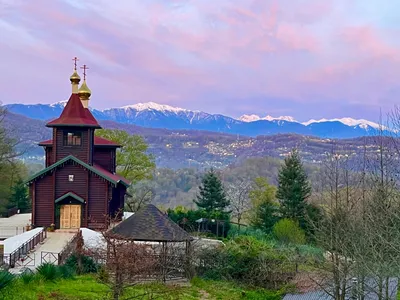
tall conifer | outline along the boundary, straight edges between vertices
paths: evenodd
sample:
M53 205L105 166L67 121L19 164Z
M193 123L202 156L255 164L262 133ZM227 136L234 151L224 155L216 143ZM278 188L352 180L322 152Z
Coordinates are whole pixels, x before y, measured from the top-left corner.
M202 178L202 183L199 187L200 191L196 201L194 200L198 207L205 210L210 213L215 212L223 212L229 205L229 201L226 196L222 183L213 169L212 169Z
M306 225L307 199L311 193L311 186L304 169L297 149L293 149L288 157L285 159L284 164L279 171L278 180L279 180L278 189L276 195L281 205L281 213L283 218L287 218L299 221L300 226L304 228Z

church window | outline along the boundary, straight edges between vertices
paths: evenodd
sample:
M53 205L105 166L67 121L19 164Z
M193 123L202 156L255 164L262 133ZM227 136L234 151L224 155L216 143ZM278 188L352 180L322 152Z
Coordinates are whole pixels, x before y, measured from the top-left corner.
M81 132L65 132L64 135L64 145L67 146L80 146L82 142L82 136Z

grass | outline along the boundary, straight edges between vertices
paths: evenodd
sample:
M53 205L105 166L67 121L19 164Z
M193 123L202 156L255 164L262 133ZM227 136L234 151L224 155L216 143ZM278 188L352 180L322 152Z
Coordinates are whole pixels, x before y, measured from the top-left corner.
M199 299L227 299L231 300L248 299L252 300L261 299L273 300L282 299L281 292L273 292L261 289L252 289L240 287L235 284L227 282L211 281L196 278L192 280L191 286L167 286L160 284L150 284L137 286L129 288L122 299L141 295L150 292L152 297L143 298L146 299L180 299L184 300ZM110 295L108 287L98 282L93 275L86 275L82 276L78 276L73 279L62 279L58 281L33 280L26 282L21 279L16 280L12 285L4 290L0 298L6 300L17 300L21 299L28 300L83 300L110 299ZM139 296L138 299L143 299Z

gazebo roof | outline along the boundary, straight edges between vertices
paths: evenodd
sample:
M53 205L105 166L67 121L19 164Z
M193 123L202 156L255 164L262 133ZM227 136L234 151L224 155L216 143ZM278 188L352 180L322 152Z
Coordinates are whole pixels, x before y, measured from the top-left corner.
M148 204L130 217L111 229L111 232L121 237L122 238L137 241L160 242L181 242L194 240L192 236L191 236L174 222L165 214L152 204Z

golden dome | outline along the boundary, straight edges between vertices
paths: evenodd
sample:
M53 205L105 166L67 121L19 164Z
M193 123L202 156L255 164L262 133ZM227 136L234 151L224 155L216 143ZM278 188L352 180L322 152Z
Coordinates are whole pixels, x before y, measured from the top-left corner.
M70 81L73 83L74 83L78 84L79 83L81 79L79 75L75 69L73 73L70 77Z
M79 96L82 97L87 98L85 97L89 98L91 95L91 91L88 87L85 80L84 80L81 86L78 91Z

